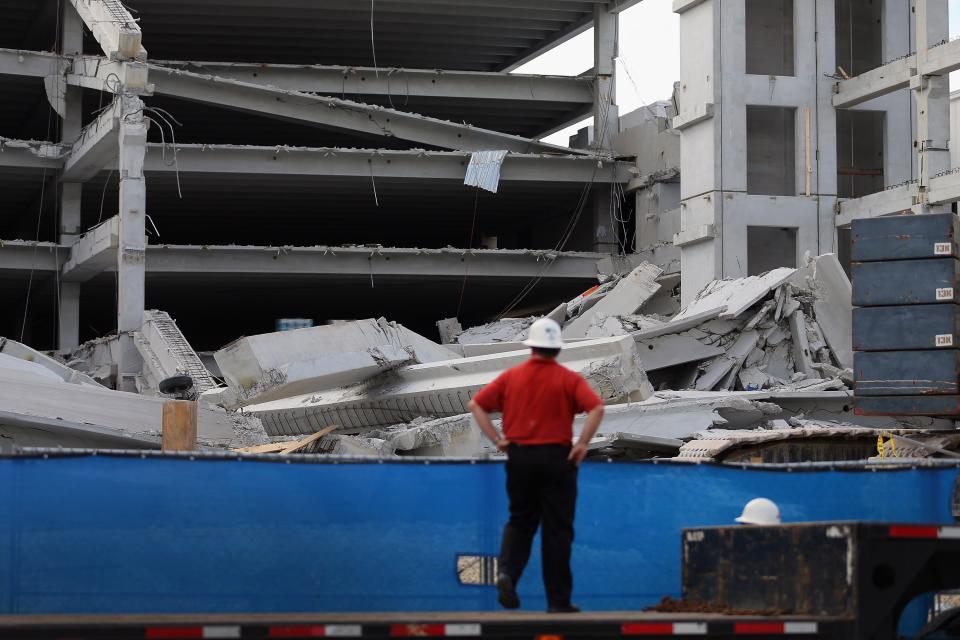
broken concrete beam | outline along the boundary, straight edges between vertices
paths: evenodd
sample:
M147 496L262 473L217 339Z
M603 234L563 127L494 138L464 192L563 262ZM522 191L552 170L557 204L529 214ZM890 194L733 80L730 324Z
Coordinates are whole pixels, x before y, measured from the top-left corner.
M685 439L697 432L719 426L736 429L753 427L769 418L779 415L780 410L777 406L755 400L743 394L700 392L657 392L654 396L642 402L608 405L598 434L625 433L640 436L651 436L675 439ZM585 419L581 416L575 420L574 433L579 433Z
M668 335L637 341L638 349L645 370L649 372L691 362L699 362L723 354L724 350L714 346L705 345L693 338L679 335Z
M226 381L237 393L238 406L306 393L358 382L375 375L410 362L428 363L458 358L457 354L406 329L380 318L273 333L241 338L215 353L215 358Z
M92 378L84 373L77 371L50 357L19 342L5 338L0 337L0 353L15 358L38 365L51 372L64 382L94 387L100 389L104 388Z
M751 352L755 348L760 337L758 331L752 330L741 334L726 353L712 362L696 382L696 389L703 391L709 391L719 386L730 387L726 381L732 382L733 377L738 373L743 363Z
M798 270L784 267L773 270L762 275L730 280L717 280L710 283L699 293L694 301L672 319L675 321L683 320L696 315L719 310L719 318L737 318L753 305L767 297L771 292L794 276Z
M807 338L806 318L802 311L796 310L789 318L793 347L793 357L796 370L812 377L819 377L818 373L814 368L814 361Z
M588 446L588 451L593 452L614 449L635 450L647 452L654 454L664 454L668 456L674 456L679 452L684 441L677 439L617 432L618 433L606 433L594 438Z
M180 375L190 375L197 394L202 394L218 387L217 383L177 326L175 322L166 312L155 310L146 310L144 314L144 323L140 331L134 333L134 343L143 360L142 382L138 379L138 391L153 395L158 395L160 382L167 378Z
M589 329L595 322L602 322L605 317L631 315L637 312L661 287L655 280L662 274L661 268L645 262L619 280L613 288L598 303L575 319L567 323L563 330L563 339L585 338Z
M133 449L160 449L163 400L89 385L71 384L62 381L26 375L0 367L0 434L10 437L17 446L49 446ZM206 446L229 446L234 438L232 423L227 413L199 407L198 441Z
M527 360L529 352L524 350L402 367L382 374L361 384L251 405L245 410L261 418L267 432L272 435L295 435L314 432L327 425L340 424L345 432L357 432L426 416L438 418L467 413L470 398L503 371ZM571 344L561 352L560 363L583 376L607 403L644 398L653 393L637 353L635 341L628 337L584 341Z

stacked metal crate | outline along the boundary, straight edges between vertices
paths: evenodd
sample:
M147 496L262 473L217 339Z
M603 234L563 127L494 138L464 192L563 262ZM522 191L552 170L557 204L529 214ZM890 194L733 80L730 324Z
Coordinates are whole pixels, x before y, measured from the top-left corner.
M855 390L855 412L860 415L956 416L960 414L960 278L960 254L958 250L958 217L952 214L898 216L853 221L851 234L854 366Z

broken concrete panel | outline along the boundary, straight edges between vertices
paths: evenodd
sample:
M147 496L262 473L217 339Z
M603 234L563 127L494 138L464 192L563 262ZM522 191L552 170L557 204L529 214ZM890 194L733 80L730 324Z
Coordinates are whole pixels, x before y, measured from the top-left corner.
M337 425L345 432L358 432L424 416L444 417L466 413L469 400L481 388L506 369L524 362L530 354L524 350L403 367L387 372L360 384L247 406L246 410L262 419L266 431L272 435L295 435L312 433L326 426ZM625 336L572 343L560 353L560 363L583 376L607 403L647 397L652 393L632 338Z
M17 358L6 354L0 353L0 368L10 372L16 372L21 374L59 382L64 382L56 373L34 362Z
M724 353L722 349L713 346L705 345L691 337L676 335L668 335L659 337L636 341L641 360L646 371L653 371L691 362L703 361Z
M599 435L619 433L677 439L687 438L694 433L720 425L735 429L752 427L780 413L779 407L736 395L717 393L706 393L686 394L682 392L657 392L654 396L644 401L607 406L604 419L598 431ZM576 435L581 431L585 417L579 416L575 421L574 430Z
M728 378L736 375L746 358L756 346L759 339L759 333L754 330L742 333L725 354L719 357L711 363L697 381L696 388L702 391L708 391L714 389Z
M770 376L759 367L753 366L741 369L738 375L741 387L745 390L749 391L762 389L768 385L770 381Z
M719 318L735 318L764 298L773 290L789 280L798 270L782 267L762 275L730 280L717 280L710 283L697 295L696 299L675 317L674 321L685 319L694 315L720 309Z
M567 317L567 303L562 303L554 309L544 317L554 320L559 325L562 327L566 321Z
M70 383L91 386L98 388L104 388L88 375L73 369L62 363L22 343L6 338L0 337L0 354L35 364L47 370L63 381Z
M109 448L160 448L163 400L89 385L70 384L0 368L0 427L3 433L13 434L15 444L23 446L70 446ZM198 442L208 446L231 446L234 437L232 425L227 413L198 407Z
M448 318L437 321L437 325L441 340L441 344L446 345L456 342L456 337L463 332L462 326L457 318Z
M875 430L844 423L821 423L812 421L791 419L791 425L787 428L735 431L716 429L697 434L695 439L684 444L681 448L676 460L723 460L733 449L753 448L767 443L791 441L822 440L832 441L821 447L821 453L826 454L825 459L838 459L829 455L831 444L860 440L872 444L879 432ZM838 455L845 456L847 452L838 450ZM765 461L761 457L757 462Z
M793 349L793 343L790 339L779 343L772 351L767 351L762 365L771 377L786 381L790 380L795 372L791 353Z
M526 339L529 328L538 317L528 317L526 318L504 318L500 320L468 329L458 335L457 342L462 345L471 344L485 344L502 342L509 343L519 343Z
M852 291L851 284L835 254L825 254L814 259L810 265L815 301L813 306L815 317L834 356L841 367L848 368L853 366L852 332Z
M820 377L814 367L814 363L813 358L807 338L806 318L802 311L797 310L790 316L789 321L793 345L793 357L796 370L805 374L811 377Z
M296 395L356 382L411 361L424 363L458 358L457 354L385 319L359 321L266 334L242 338L215 353L215 358L228 384L237 391L239 402L243 404Z
M606 296L589 310L567 323L563 330L564 339L582 338L587 336L588 329L595 323L601 323L605 317L632 315L661 288L656 280L662 273L661 268L648 263L644 263L619 280Z

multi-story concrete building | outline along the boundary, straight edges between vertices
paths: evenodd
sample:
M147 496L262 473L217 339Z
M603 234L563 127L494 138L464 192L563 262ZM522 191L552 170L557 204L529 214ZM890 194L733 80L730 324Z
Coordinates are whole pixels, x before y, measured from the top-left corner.
M614 80L618 14L638 0L373 0L230 0L9 0L0 23L0 207L0 293L5 301L0 332L41 347L68 350L85 340L119 330L121 340L142 324L144 307L166 309L198 348L216 348L239 335L272 330L276 317L308 317L323 320L384 315L424 331L441 317L459 315L466 323L573 295L596 281L600 261L622 251L633 231L621 222L620 187L633 177L631 162L613 161L611 139L619 129ZM578 78L513 75L508 71L594 26L594 70ZM473 151L507 150L497 179L495 161L488 169L497 193L463 185ZM541 138L592 114L595 134L591 147L575 150L543 143ZM138 369L137 353L128 344L118 368L121 382Z

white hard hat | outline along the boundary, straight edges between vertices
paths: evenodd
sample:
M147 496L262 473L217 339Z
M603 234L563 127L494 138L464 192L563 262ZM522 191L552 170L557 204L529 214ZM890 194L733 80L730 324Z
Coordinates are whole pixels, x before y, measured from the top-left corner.
M761 497L750 500L745 506L741 515L735 519L738 523L756 525L777 525L781 523L780 511L777 505L773 501Z
M549 318L542 318L535 321L530 327L527 340L523 342L525 346L552 349L561 349L563 346L560 324Z

